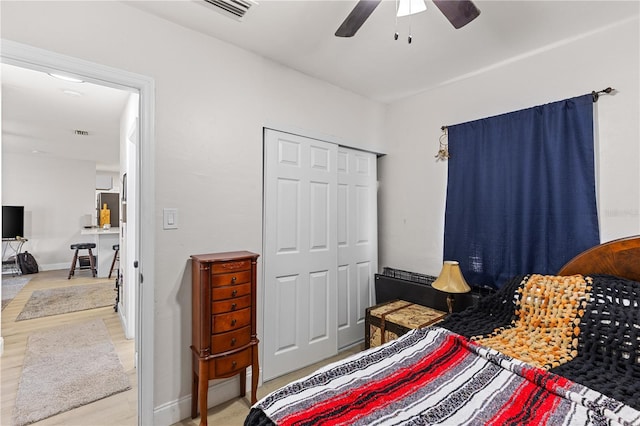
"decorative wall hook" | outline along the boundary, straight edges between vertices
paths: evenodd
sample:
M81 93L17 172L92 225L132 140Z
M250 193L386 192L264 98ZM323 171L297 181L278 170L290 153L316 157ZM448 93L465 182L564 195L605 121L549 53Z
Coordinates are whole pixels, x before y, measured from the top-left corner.
M448 150L448 130L446 126L442 126L442 130L443 134L439 138L439 149L436 155L435 154L436 162L440 160L445 161L450 157Z

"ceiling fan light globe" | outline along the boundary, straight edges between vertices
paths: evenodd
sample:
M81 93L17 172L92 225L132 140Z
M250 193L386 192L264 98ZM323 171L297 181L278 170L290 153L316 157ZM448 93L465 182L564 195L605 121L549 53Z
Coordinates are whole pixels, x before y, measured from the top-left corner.
M424 0L399 0L397 13L397 17L401 17L419 13L426 10L426 5Z

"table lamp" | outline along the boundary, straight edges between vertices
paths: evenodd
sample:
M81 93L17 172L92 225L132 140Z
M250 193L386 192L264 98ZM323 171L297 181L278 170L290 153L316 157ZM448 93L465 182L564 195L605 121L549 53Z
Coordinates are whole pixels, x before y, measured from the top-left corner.
M432 287L440 291L448 293L447 302L449 313L453 313L454 298L452 293L468 293L471 289L465 280L461 272L458 261L445 261L441 271L437 279L432 283Z

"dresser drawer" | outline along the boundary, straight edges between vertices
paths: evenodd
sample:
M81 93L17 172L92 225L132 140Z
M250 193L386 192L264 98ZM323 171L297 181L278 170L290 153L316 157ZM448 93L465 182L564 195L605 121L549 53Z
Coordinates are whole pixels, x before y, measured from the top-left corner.
M247 270L251 270L251 259L246 259L248 260L234 261L214 263L212 267L212 273L216 274Z
M251 365L251 348L246 349L241 351L227 356L217 358L213 360L214 365L210 368L209 375L209 379L236 374L238 371Z
M225 299L229 299L251 294L251 287L250 283L249 283L234 286L216 287L212 288L212 301L216 301Z
M240 310L249 307L251 304L251 296L249 295L219 301L215 299L212 304L212 313L216 314L234 311Z
M239 284L246 283L251 281L251 271L241 271L239 272L213 275L211 281L213 287L233 285Z
M229 332L212 335L212 346L214 353L221 353L244 346L249 343L251 335L251 331L249 326Z
M212 334L221 333L241 328L250 324L251 318L251 308L246 308L241 310L228 313L212 315Z

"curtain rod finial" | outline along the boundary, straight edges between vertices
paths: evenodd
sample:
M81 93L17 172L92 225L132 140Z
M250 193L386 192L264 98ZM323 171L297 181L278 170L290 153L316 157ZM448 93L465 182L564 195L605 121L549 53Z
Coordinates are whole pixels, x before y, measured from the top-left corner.
M610 87L606 87L608 88L598 91L599 92L593 91L591 93L593 101L593 102L597 102L600 94L610 94L616 89L614 89Z

